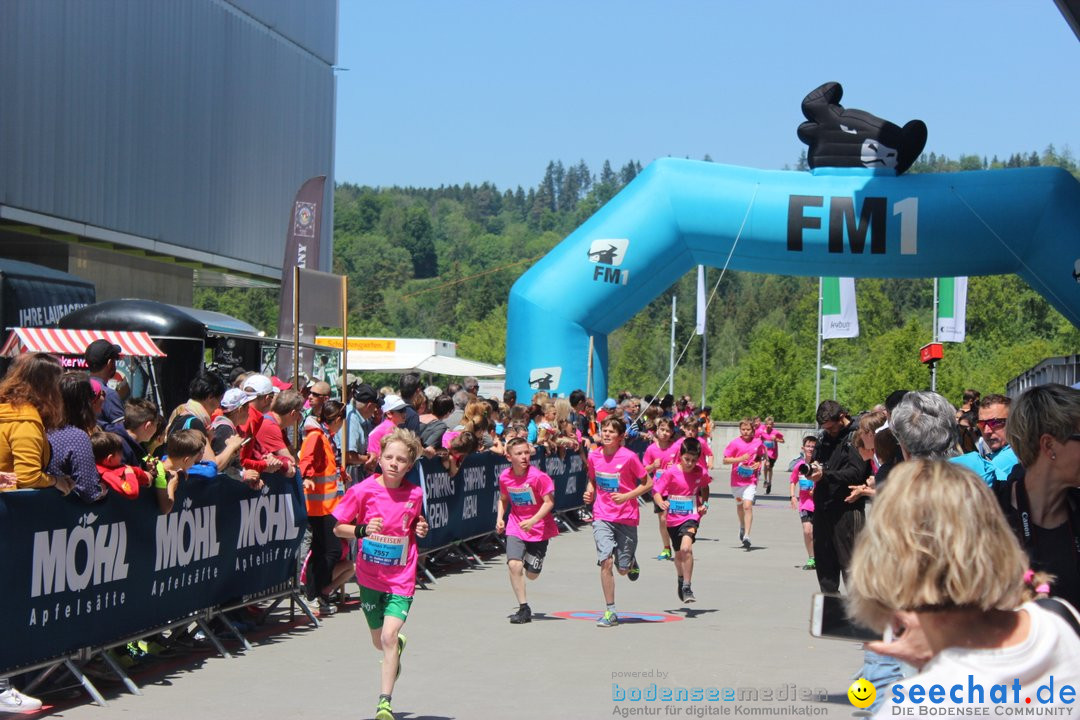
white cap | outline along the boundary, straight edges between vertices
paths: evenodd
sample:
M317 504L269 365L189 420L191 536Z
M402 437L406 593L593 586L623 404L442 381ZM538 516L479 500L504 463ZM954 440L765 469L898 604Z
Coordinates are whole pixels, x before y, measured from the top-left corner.
M220 403L223 411L227 413L235 411L253 399L255 395L248 393L243 390L235 388L230 388L225 393Z
M407 405L400 396L393 394L389 394L384 399L382 406L382 411L385 413L395 411L401 411L405 409Z
M278 388L274 386L270 379L266 376L261 374L252 374L244 382L244 390L256 396L263 396L280 392Z

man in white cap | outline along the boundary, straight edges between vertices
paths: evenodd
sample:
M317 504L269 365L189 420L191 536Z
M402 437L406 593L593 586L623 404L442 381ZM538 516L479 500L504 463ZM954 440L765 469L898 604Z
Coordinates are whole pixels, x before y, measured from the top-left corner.
M368 459L366 465L369 471L373 470L381 454L381 441L383 437L405 423L407 403L399 396L394 394L388 394L383 401L382 408L384 419L369 435L368 444Z

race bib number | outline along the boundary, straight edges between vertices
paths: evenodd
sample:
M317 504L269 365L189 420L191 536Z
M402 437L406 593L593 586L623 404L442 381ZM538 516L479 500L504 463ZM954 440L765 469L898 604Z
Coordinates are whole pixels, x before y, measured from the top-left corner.
M360 552L363 560L374 564L388 566L402 566L406 564L408 555L409 541L408 536L390 536L374 534L363 538Z
M617 475L606 473L596 473L595 481L598 488L604 492L613 493L618 491L619 485L619 479Z
M777 446L776 445L775 441L769 440L765 440L763 444L765 448L769 449L773 449Z
M512 506L527 506L536 504L536 499L531 486L524 486L517 488L511 488L507 490Z
M673 495L668 497L668 513L674 515L688 515L693 513L695 504L693 496L677 496Z
M737 465L737 473L739 477L746 478L751 478L755 476L755 472L752 467L744 465Z
M804 477L800 479L798 484L800 490L807 491L813 490L814 484L813 480Z

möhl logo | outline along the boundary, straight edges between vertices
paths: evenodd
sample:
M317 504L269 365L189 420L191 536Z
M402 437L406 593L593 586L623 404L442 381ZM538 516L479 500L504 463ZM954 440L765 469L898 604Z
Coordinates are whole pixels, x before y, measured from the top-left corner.
M33 542L33 557L31 583L31 598L68 590L77 592L100 584L128 578L128 566L126 559L127 532L125 523L119 522L93 527L93 523L98 519L94 513L87 513L80 517L77 527L35 532Z
M177 566L185 567L192 562L218 557L220 546L217 537L216 506L194 507L191 498L185 498L181 511L158 516L156 527L156 550L155 571L167 570Z

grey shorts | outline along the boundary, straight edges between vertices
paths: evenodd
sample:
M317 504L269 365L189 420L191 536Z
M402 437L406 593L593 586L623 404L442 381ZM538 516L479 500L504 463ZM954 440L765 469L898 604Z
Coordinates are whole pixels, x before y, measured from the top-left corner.
M633 563L637 542L637 526L623 524L600 520L594 520L592 525L597 554L597 564L599 565L614 555L615 565L619 570L629 570Z
M514 560L520 560L527 571L537 575L541 572L548 547L548 540L538 541L526 541L516 536L506 535L506 553L507 561Z

